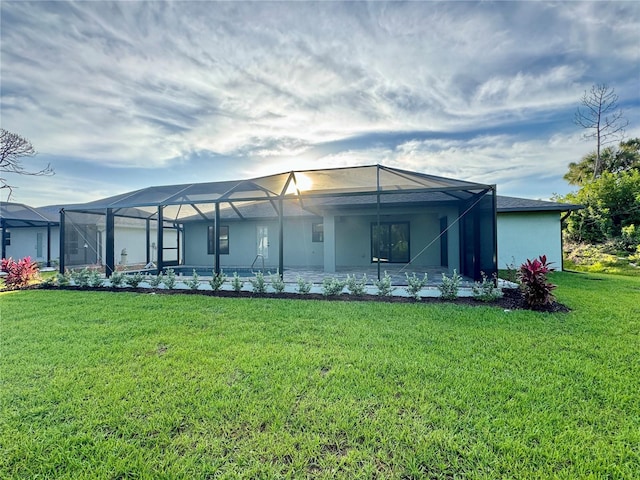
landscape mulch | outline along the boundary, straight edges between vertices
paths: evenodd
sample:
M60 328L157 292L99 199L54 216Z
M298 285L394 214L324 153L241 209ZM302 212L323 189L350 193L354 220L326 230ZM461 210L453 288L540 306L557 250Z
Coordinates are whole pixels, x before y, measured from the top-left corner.
M410 297L396 296L383 296L367 294L358 296L347 294L328 296L315 293L304 294L288 293L256 293L249 291L238 292L225 290L220 290L216 292L209 290L165 289L138 288L122 287L118 288L100 287L96 288L90 287L37 285L30 288L75 290L80 291L103 291L166 295L199 295L232 298L268 298L306 300L339 301L361 301L395 303L452 304L472 306L493 306L507 310L522 310L529 309L520 290L516 289L504 289L502 297L493 302L482 302L470 297L460 297L455 300L444 300L438 297L422 297L419 301ZM568 307L561 303L554 301L533 310L551 313L565 313L571 311Z

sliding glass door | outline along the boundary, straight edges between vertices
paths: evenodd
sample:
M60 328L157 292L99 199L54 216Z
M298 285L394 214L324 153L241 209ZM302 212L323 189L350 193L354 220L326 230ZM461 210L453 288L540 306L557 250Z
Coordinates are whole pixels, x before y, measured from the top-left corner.
M410 258L409 226L409 222L400 222L396 223L387 222L378 224L371 223L371 262L378 262L378 255L381 263L408 263Z

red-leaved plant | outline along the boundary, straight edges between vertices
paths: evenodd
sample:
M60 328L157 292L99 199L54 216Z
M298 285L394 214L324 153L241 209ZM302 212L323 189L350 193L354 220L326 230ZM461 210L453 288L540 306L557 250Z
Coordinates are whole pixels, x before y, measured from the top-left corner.
M27 286L33 281L38 278L39 272L37 263L32 261L29 256L15 262L12 258L3 258L0 262L0 269L8 274L4 278L6 289L19 289Z
M547 274L556 269L550 267L551 263L547 262L546 255L542 255L537 259L532 260L528 259L519 267L518 276L526 303L530 308L535 309L551 303L556 299L552 293L556 286L547 281Z

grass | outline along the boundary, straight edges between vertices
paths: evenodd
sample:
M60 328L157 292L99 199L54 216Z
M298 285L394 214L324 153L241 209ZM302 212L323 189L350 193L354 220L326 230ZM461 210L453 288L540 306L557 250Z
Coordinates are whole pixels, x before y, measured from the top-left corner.
M77 291L23 291L0 293L0 478L489 478L637 478L640 468L640 328L640 279L601 275L554 273L558 298L573 309L572 313L552 315L525 311L506 312L494 307L225 298Z
M568 259L565 259L564 264L565 270L593 273L603 273L607 274L640 277L640 268L631 263L627 258L621 257L617 257L613 255L605 255L603 259L586 264L578 264Z

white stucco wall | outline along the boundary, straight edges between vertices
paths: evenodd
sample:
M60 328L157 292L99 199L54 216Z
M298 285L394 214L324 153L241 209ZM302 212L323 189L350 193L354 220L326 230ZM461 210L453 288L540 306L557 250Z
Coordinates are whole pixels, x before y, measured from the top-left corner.
M39 262L46 262L47 258L47 227L39 227L10 228L6 229L11 233L11 244L6 247L6 256L15 259L23 258L29 255L32 260ZM51 261L59 259L59 226L51 227ZM38 234L42 234L42 242L41 255L38 255Z
M561 225L559 212L516 212L512 213L498 213L497 218L498 248L498 268L503 269L514 262L517 267L528 259L533 259L544 254L550 262L554 262L554 267L560 270L562 262Z
M142 264L146 263L147 254L146 251L146 225L134 226L127 226L117 225L114 229L114 253L116 266L123 265L122 250L126 249L127 254L126 261L126 265L138 264ZM165 247L176 243L175 235L165 235ZM157 228L150 228L150 243L157 243ZM103 263L106 256L106 236L103 231L102 235L103 251L102 255ZM171 240L169 244L169 236Z
M221 267L249 267L256 257L257 253L257 227L262 226L268 228L268 250L265 260L265 267L274 270L278 268L279 236L279 223L273 220L256 221L252 220L240 221L233 221L222 221L220 225L229 227L229 254L220 254ZM323 243L312 242L312 224L321 220L309 218L294 218L284 220L284 262L286 267L321 267L323 263ZM213 267L214 261L214 254L207 254L207 222L187 223L184 228L185 248L185 265L209 265ZM261 266L260 260L255 264Z
M371 225L377 218L370 208L362 211L352 210L335 217L335 236L333 236L328 216L324 231L324 242L312 242L312 224L324 221L319 217L292 218L284 220L284 263L286 268L303 267L323 268L327 271L332 271L332 265L340 267L371 266ZM384 209L381 216L381 222L410 222L410 253L416 266L439 266L441 262L440 256L439 217L446 214L451 227L448 235L449 253L449 269L459 269L459 227L455 220L458 212L454 209L428 209L420 208L408 213L406 209ZM278 267L278 251L279 241L278 222L274 220L221 221L221 225L229 227L229 254L220 254L221 267L249 267L257 255L257 226L267 226L269 234L269 249L265 264L267 268L274 269ZM214 255L207 254L207 223L203 222L185 223L184 230L185 245L184 260L186 265L208 265L213 267Z

